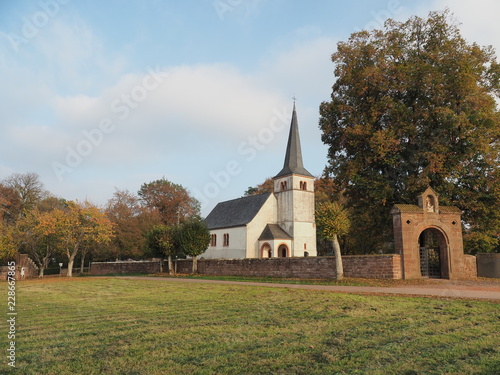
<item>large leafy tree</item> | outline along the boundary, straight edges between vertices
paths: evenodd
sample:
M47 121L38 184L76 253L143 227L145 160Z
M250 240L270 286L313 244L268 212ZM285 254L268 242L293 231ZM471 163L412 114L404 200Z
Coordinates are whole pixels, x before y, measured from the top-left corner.
M145 234L147 251L151 256L160 258L160 272L163 272L163 259L166 255L168 259L168 272L170 276L173 273L172 256L177 255L179 251L175 245L175 227L168 227L162 224L155 225Z
M199 201L190 195L188 191L182 185L173 183L164 178L152 182L143 184L138 192L141 201L144 206L153 210L157 210L163 223L168 226L176 225L185 221L194 216L199 215L200 205Z
M19 220L17 228L22 250L27 252L31 259L35 261L39 269L39 277L44 277L44 271L48 266L52 257L58 249L59 242L59 238L56 227L58 214L55 210L43 212L41 212L36 208L26 212L24 216Z
M11 189L16 193L19 206L19 215L22 215L26 212L35 207L35 205L48 195L46 192L38 174L34 173L25 173L23 174L15 173L5 179L2 184Z
M108 218L115 224L114 227L115 236L107 247L107 254L102 254L108 258L128 259L126 258L141 259L144 255L144 250L146 246L146 239L145 234L155 225L161 224L161 220L159 214L156 210L141 206L138 196L126 190L116 189L112 198L108 200L106 211Z
M336 77L330 101L320 104L320 124L322 139L329 147L329 162L325 174L332 176L349 198L358 247L364 247L366 252L376 250L392 240L390 209L394 203L414 203L417 195L430 185L440 194L441 203L455 205L462 209L467 245L472 246L475 238L483 239L482 244L490 244L483 251L492 250L497 244L500 231L500 115L496 102L500 93L500 68L493 49L466 42L448 11L430 13L427 19L414 17L405 22L387 21L383 30L355 32L346 42L340 42L336 51L332 56ZM484 241L485 235L490 241Z
M186 255L192 257L193 261L193 267L192 269L193 273L197 273L197 256L198 256L205 252L210 242L210 232L205 222L200 217L195 217L185 222L177 229L176 238L176 243L179 247L181 252Z
M54 210L56 217L56 229L61 238L62 245L66 253L68 260L68 276L71 278L74 261L77 255L82 251L84 246L93 246L109 242L113 235L113 224L99 208L89 203L83 203L68 201L66 210Z

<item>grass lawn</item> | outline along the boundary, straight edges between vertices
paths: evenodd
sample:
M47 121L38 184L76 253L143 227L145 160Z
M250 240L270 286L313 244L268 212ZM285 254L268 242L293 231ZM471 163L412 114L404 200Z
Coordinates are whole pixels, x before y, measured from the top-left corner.
M233 285L173 283L161 279L141 280L102 278L51 278L17 283L16 370L11 373L27 374L273 374L500 374L500 304L494 302L389 296L364 296L315 291ZM0 373L10 373L7 360L3 358ZM7 348L7 326L4 322L3 345ZM2 292L7 296L7 283L1 283Z

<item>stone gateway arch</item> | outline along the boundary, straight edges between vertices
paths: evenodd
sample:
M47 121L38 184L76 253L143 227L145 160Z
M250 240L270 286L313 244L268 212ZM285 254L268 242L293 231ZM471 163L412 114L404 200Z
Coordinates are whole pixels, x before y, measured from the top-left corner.
M461 211L456 207L439 205L438 195L430 186L418 198L418 205L396 204L390 212L393 216L394 244L396 253L401 255L401 263L402 275L404 279L426 278L440 278L451 279L472 278L477 276L476 260L474 256L464 254L462 234Z

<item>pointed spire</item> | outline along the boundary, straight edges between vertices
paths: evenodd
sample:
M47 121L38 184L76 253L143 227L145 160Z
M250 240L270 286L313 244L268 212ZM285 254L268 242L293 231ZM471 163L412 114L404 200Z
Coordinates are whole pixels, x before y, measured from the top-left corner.
M288 141L283 169L275 176L275 178L291 174L296 174L300 175L313 177L304 167L302 157L300 140L298 126L297 116L295 106L295 100L294 102L292 117L289 136Z

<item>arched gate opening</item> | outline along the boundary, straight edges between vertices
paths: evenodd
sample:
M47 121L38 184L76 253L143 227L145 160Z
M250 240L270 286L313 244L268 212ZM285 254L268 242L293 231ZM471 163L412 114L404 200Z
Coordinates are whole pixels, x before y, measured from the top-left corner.
M423 230L419 236L420 273L422 277L435 278L449 278L448 255L448 247L446 239L443 233L438 228L428 228Z

